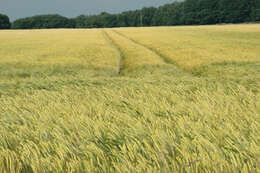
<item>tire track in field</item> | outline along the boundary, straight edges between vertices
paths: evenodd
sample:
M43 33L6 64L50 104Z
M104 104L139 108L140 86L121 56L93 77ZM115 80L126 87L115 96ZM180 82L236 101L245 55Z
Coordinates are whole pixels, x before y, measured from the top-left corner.
M113 44L115 45L121 54L121 59L123 66L121 67L120 74L122 76L128 76L133 72L139 68L144 67L158 66L163 65L167 65L158 55L146 48L120 35L115 32L112 31L114 30L108 29L110 30L105 30L105 31Z
M117 53L117 61L118 59L117 68L117 74L120 75L122 71L123 67L123 55L121 51L120 52L120 48L116 45L107 32L103 30L103 32L102 30L105 39L110 46L114 48Z
M104 30L104 36L107 37L107 41L108 39L110 45L114 47L120 55L120 71L118 74L121 76L138 76L153 74L168 74L170 73L175 75L183 74L187 75L187 73L177 66L172 64L173 63L167 63L158 53L135 41L111 29L109 30ZM140 75L139 74L140 71Z
M112 31L125 38L129 40L130 41L131 41L140 46L151 51L157 55L159 57L167 64L173 65L179 68L176 63L171 60L166 56L161 53L153 48L149 47L148 46L141 43L131 38L130 38L123 34L118 31L114 30L112 30Z
M171 65L183 72L192 76L194 76L194 74L192 72L185 70L178 66L178 64L174 61L172 60L168 57L164 55L160 52L153 48L139 42L125 35L120 32L115 30L110 30L117 34L134 43L152 52L157 55L157 56L161 58L162 61L166 64Z

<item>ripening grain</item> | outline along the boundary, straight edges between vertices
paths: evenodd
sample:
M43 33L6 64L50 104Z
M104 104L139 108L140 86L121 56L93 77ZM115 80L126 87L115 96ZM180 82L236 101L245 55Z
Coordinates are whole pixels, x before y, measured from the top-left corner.
M93 69L107 70L107 73L115 73L117 66L116 52L109 46L100 30L67 30L60 29L56 30L33 30L1 31L0 34L0 66L5 69L6 68L20 74L25 70L24 74L33 75L37 72L41 72L45 73L59 69L63 71L69 70L73 72L79 72L80 69L84 69L95 70ZM11 75L10 73L5 75Z
M158 56L158 55L151 51L135 43L130 40L125 38L118 34L112 31L107 31L108 34L113 42L119 49L121 51L123 64L124 69L131 69L136 68L140 66L149 65L162 65L166 63Z
M79 30L58 30L0 31L0 173L66 172L70 173L81 172L209 172L260 172L260 77L259 44L260 25L230 25L226 26L134 28Z
M166 57L173 63L175 63L181 68L189 70L195 67L214 63L231 62L251 62L260 61L260 46L259 42L260 38L260 27L259 23L254 25L239 25L209 26L196 26L174 27L165 27L143 28L128 28L118 29L119 32L130 38L159 52Z

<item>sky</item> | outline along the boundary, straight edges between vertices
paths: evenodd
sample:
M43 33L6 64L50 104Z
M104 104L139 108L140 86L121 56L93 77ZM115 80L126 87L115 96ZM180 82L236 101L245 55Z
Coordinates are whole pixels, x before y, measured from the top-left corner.
M82 14L97 14L101 12L117 13L128 10L132 10L139 9L143 7L155 6L159 6L167 3L171 3L176 0L0 0L0 13L8 15L11 21L19 18L26 17L43 14L59 14L68 17L75 17Z

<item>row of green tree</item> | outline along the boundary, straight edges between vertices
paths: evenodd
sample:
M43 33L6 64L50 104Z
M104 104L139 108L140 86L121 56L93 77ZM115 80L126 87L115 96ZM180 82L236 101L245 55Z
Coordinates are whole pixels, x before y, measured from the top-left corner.
M11 26L11 24L8 16L3 14L0 14L0 29L9 29Z
M19 19L14 21L12 25L12 29L35 29L52 28L74 28L75 26L74 19L69 19L60 15L56 14L50 14L48 15L38 15L36 16Z
M70 19L59 15L42 15L24 18L16 20L10 25L8 17L4 15L0 15L0 29L4 29L12 27L14 29L29 29L52 28L96 28L117 27L140 26L160 26L183 25L196 25L224 23L236 23L260 21L260 0L185 0L183 1L164 5L157 8L151 7L133 11L128 11L118 14L111 14L104 12L98 15L81 15L75 18Z

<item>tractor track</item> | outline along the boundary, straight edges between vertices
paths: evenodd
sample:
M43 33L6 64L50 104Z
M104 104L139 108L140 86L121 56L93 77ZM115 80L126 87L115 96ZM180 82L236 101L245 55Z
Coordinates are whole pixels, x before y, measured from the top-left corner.
M177 68L183 72L184 72L192 76L193 76L195 75L191 72L183 69L177 65L177 63L172 60L168 57L164 55L160 52L153 48L139 42L131 38L130 38L127 36L118 31L114 30L111 30L115 33L121 36L138 45L139 46L140 46L152 52L162 59L165 64L171 65Z
M172 65L177 66L176 63L175 63L169 59L169 58L165 56L161 53L153 48L149 47L148 46L141 43L131 38L130 38L123 34L115 30L112 30L112 31L125 38L142 47L151 51L157 55L159 57L167 64L168 64Z
M120 75L122 71L123 67L123 55L121 50L120 49L115 43L106 31L103 30L102 32L103 32L104 37L109 45L114 48L117 53L117 62L118 60L117 67L117 74Z
M109 32L111 32L112 32L124 38L140 47L149 51L155 54L159 58L167 65L169 65L176 68L185 73L193 76L193 74L181 68L175 63L167 57L153 48L147 46L135 40L130 38L119 32L114 30L111 30L110 29L108 33L107 31L103 30L103 34L107 42L110 46L114 48L118 55L117 57L118 61L118 64L117 73L119 76L123 75L124 68L124 62L125 56L120 45L113 40L112 36L109 35Z

